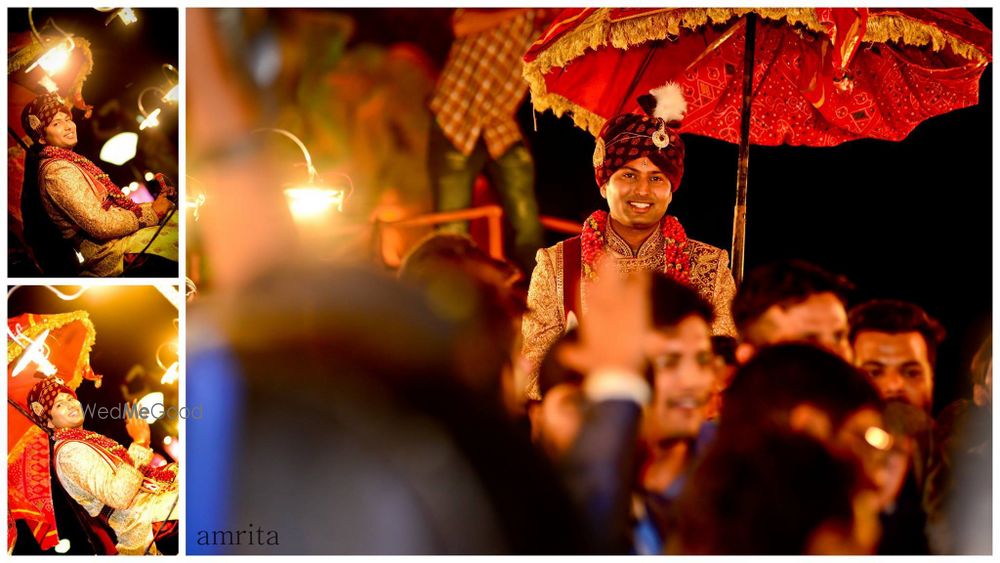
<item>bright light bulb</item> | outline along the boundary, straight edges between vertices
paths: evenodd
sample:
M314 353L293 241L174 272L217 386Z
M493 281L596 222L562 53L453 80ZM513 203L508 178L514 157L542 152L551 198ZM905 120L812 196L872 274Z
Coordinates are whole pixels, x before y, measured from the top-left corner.
M160 383L163 384L171 384L176 383L179 377L179 369L178 364L179 363L175 362L169 366L169 367L161 378Z
M179 85L175 85L160 99L166 103L177 103L179 99Z
M102 148L99 156L101 160L118 166L122 165L135 157L138 139L138 135L133 132L123 132L114 136L106 142Z
M146 395L139 400L136 406L138 410L147 409L147 416L143 418L147 423L151 424L164 414L163 401L164 403L164 394L160 392L153 392ZM152 408L157 405L162 408L157 409ZM155 410L158 414L158 417L153 411Z
M68 552L71 546L71 542L68 539L64 538L60 539L54 549L57 553L64 554Z
M36 66L40 66L47 75L51 76L61 70L69 59L72 48L72 43L70 39L69 44L63 42L48 51L34 63L27 68L24 72L31 72Z
M47 376L54 375L57 371L54 365L49 362L45 349L45 343L50 330L45 330L29 344L12 370L11 377L15 377L21 373L28 365L35 363L38 367L38 371Z
M187 198L185 204L187 208L193 210L193 219L197 222L199 218L199 210L204 204L206 200L206 196L203 194L198 194L198 196L194 198Z
M865 433L865 439L868 444L874 448L883 451L887 451L892 447L893 441L892 436L884 430L880 428L872 426L867 429Z
M144 177L145 181L150 182L154 180L155 179L155 175L151 172L147 171L144 175Z
M134 12L131 8L121 8L117 13L117 15L126 26L136 22L137 18Z
M332 208L341 212L345 195L344 190L311 185L289 188L284 190L289 207L293 217L296 221L307 223L319 222L329 217Z
M143 130L147 128L154 127L159 125L158 116L161 112L161 108L157 108L142 120L140 124L140 130Z
M139 183L135 181L132 181L128 186L129 193L133 193L136 192L139 188Z

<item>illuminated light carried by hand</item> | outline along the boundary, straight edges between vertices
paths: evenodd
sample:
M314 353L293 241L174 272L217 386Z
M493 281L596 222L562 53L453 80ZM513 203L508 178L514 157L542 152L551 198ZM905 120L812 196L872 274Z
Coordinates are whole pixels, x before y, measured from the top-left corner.
M62 34L64 39L46 51L42 56L24 70L28 74L38 66L50 77L59 72L65 65L69 59L71 53L75 47L75 43L71 36L66 33L51 20L49 20L50 25ZM28 8L28 17L33 37L38 43L44 46L46 42L38 32L35 26L32 16L32 8Z
M71 546L71 542L65 538L61 538L57 544L54 548L55 552L62 554L68 553Z
M172 384L176 383L179 377L179 367L177 362L173 362L169 367L161 378L160 383L166 385Z
M161 384L171 384L176 383L179 375L179 368L178 361L173 361L168 367L160 357L163 350L171 347L176 355L178 351L178 345L176 340L171 340L160 345L157 349L155 355L157 364L160 368L166 370L160 381Z
M883 429L873 426L867 429L865 433L865 441L872 447L881 451L887 451L893 446L893 440L891 435Z
M348 176L344 175L351 187L349 192L341 188L334 188L323 185L318 181L318 174L312 163L311 156L303 142L288 130L269 128L255 130L254 133L269 131L283 135L292 140L300 149L304 156L309 176L307 183L286 188L284 192L293 219L301 223L320 223L328 218L331 210L335 209L340 213L343 209L344 200L353 192L353 184Z
M39 67L50 77L57 73L64 67L69 58L74 46L74 42L71 38L67 38L67 40L54 47L49 50L30 66L25 69L25 72L31 72L34 68Z
M127 26L138 21L134 11L130 8L121 8L117 9L111 8L95 8L99 11L105 12L114 10L112 14L107 19L105 22L105 26L109 25L116 17L120 19L125 26Z
M143 419L149 424L153 423L164 414L165 410L163 407L164 399L164 394L161 392L153 392L146 395L139 400L136 406L140 412L143 408L147 409L147 414ZM162 408L153 409L157 404Z
M193 198L187 198L185 203L186 207L193 210L193 219L197 222L199 218L199 210L204 204L206 199L204 194L200 194Z
M158 126L159 124L158 117L161 111L161 108L158 108L149 114L144 116L144 119L140 123L139 129L144 130L148 128Z
M179 97L179 85L173 85L161 99L164 103L178 103Z
M99 158L103 161L119 166L124 164L135 157L138 140L138 135L133 132L122 132L112 137L105 143L100 152Z
M175 67L169 64L162 64L162 70L166 80L166 85L159 91L162 95L161 100L162 102L175 104L179 102L179 72ZM163 90L167 90L164 95Z
M57 370L54 365L49 362L46 347L46 340L50 331L48 329L44 331L29 344L14 367L12 371L11 377L15 377L20 374L23 370L33 363L37 365L40 372L47 376L55 375ZM15 335L11 334L15 341L19 340ZM21 338L27 339L22 334Z
M312 185L304 185L285 189L284 192L292 215L295 220L303 222L312 222L324 219L332 208L342 212L345 195L345 190Z

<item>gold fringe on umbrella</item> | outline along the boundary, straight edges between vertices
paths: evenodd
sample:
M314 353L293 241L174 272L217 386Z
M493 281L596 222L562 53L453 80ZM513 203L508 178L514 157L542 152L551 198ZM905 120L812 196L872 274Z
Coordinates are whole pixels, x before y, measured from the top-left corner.
M934 26L920 22L903 14L893 13L883 13L870 16L867 22L867 29L863 41L867 43L887 43L891 41L918 47L930 46L933 51L943 50L946 46L957 55L980 64L985 64L989 62L989 53L983 52L980 48Z

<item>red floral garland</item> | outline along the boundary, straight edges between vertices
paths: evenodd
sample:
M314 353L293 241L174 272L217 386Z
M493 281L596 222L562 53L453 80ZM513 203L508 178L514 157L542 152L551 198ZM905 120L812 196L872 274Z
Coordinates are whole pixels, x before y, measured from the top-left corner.
M678 220L673 216L667 215L661 222L661 232L665 239L664 248L664 274L682 283L689 284L691 260L686 248L687 244L686 233ZM589 216L584 223L581 240L583 272L585 279L592 280L596 277L596 264L605 253L606 243L606 232L608 221L608 213L602 210L598 210Z
M80 428L66 428L56 430L54 437L55 441L71 440L89 443L112 454L121 461L139 470L145 478L167 485L176 479L176 466L153 467L148 465L137 467L126 448L117 442L101 434Z
M107 197L102 204L102 209L107 210L113 205L132 212L140 219L142 215L142 208L123 193L119 187L111 181L109 175L105 173L88 159L69 149L51 146L46 146L41 150L41 155L46 158L63 159L74 163L86 171L107 188Z

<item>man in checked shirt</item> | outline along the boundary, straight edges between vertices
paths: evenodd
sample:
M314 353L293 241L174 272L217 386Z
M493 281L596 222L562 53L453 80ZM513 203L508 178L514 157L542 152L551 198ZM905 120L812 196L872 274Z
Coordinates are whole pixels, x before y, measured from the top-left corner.
M457 9L453 17L454 42L430 103L430 109L435 118L432 125L428 162L438 212L471 207L474 180L480 172L485 171L498 193L514 234L514 259L525 272L531 272L534 265L534 253L543 245L543 236L534 189L534 165L514 116L529 87L522 77L522 56L543 29L547 15L554 15L555 10L533 9ZM453 223L443 227L449 232L466 232L466 223Z

